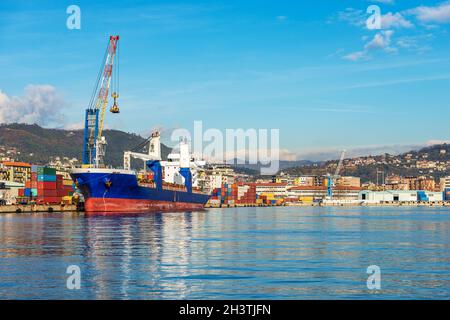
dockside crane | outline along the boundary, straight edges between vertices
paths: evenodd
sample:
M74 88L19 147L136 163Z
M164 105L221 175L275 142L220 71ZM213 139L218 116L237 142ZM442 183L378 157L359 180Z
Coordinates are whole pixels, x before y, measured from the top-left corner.
M104 166L104 157L106 145L106 140L102 133L103 133L105 113L108 103L108 98L111 86L112 92L111 96L114 102L110 109L110 113L119 113L119 108L117 102L119 95L119 78L118 47L119 35L115 36L110 36L108 44L102 63L88 107L85 113L84 143L83 146L83 166L96 168ZM115 59L118 62L115 64Z
M336 181L339 176L339 173L342 167L343 161L345 156L346 150L342 150L341 156L335 171L334 175L327 174L327 199L332 200L333 194L333 189L335 186Z

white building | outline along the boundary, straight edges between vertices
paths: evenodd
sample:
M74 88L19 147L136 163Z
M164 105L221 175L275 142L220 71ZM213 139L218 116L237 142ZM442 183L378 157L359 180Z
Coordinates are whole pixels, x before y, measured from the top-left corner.
M364 202L369 203L397 202L418 202L418 190L396 190L376 191L364 190L359 193L358 199ZM429 202L438 202L443 201L443 196L442 192L421 191L424 192Z
M285 197L287 194L287 184L285 183L255 183L256 191L256 195L272 194L276 197Z
M5 200L7 204L13 204L16 202L16 198L18 194L19 189L24 188L24 184L15 182L0 180L0 183L4 185L5 189L0 189L0 199Z
M447 177L442 177L440 180L440 190L443 191L448 188L450 189L450 176L445 176Z
M215 188L221 188L223 184L227 183L228 184L233 184L235 181L236 175L234 171L231 167L224 165L213 165L208 169L206 171L209 187L211 190Z
M396 190L376 191L364 190L359 193L358 199L368 203L396 202L413 202L417 201L417 192L409 190Z
M425 191L426 196L428 197L428 201L431 202L440 202L444 200L443 197L443 193L441 192L437 192Z

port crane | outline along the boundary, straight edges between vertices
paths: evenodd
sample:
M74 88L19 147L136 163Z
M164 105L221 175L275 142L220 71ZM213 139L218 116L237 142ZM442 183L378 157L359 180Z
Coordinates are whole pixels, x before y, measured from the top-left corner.
M88 107L85 113L85 122L83 148L83 166L96 168L104 166L104 157L106 145L106 140L103 135L105 113L108 103L108 98L111 86L112 92L113 104L110 109L111 113L119 114L119 108L117 102L119 95L119 80L118 47L119 35L114 36L110 36L107 48L103 60ZM115 64L115 59L118 62Z
M333 188L335 187L336 181L339 176L339 173L342 167L343 162L345 155L346 151L344 148L341 153L340 159L336 168L334 175L327 174L326 179L327 177L327 198L328 200L332 200L333 194Z
M131 158L139 159L144 161L145 164L148 161L161 161L161 159L160 133L157 131L151 134L150 138L145 141L149 143L148 152L147 154L130 151L125 151L124 154L124 166L123 164L125 170L131 170Z

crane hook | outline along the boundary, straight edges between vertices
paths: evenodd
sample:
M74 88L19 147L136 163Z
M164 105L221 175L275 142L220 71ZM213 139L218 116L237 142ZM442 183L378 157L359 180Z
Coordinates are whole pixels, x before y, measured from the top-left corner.
M117 102L117 98L120 96L115 92L113 92L112 95L111 95L114 100L113 104L110 109L110 112L113 113L120 113L119 106L118 108Z

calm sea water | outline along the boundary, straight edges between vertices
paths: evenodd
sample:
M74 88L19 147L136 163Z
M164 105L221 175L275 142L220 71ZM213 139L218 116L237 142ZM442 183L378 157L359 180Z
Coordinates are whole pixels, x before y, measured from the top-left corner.
M0 214L0 298L7 299L266 299L397 299L450 298L450 210L442 207L359 208L279 207L264 208L213 209L203 212L169 213L107 217L103 216L88 217L80 214ZM81 290L66 289L66 267L77 264L81 270ZM367 289L367 268L370 264L381 267L381 289L375 292Z

